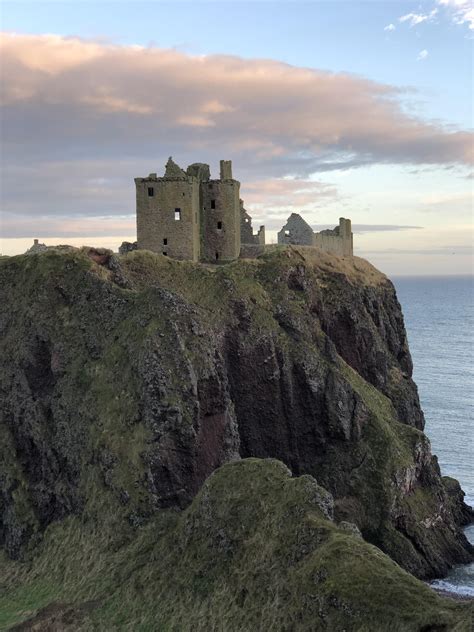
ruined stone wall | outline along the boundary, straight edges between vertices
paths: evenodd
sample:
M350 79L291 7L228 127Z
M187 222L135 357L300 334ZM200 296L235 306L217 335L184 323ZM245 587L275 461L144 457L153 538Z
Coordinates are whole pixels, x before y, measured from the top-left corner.
M241 243L240 258L243 259L251 259L256 258L261 255L265 253L268 247L263 244L252 243Z
M340 218L338 227L333 230L325 230L314 234L313 239L313 245L321 249L325 252L335 254L341 256L353 256L353 238L351 228L351 220L343 218Z
M312 229L302 217L298 214L292 212L286 223L278 233L278 244L287 245L291 244L296 245L306 245L310 246L313 245L313 238L314 234Z
M226 180L210 180L201 184L201 201L202 205L201 224L201 259L210 262L230 261L239 257L241 243L240 234L240 204L239 199L240 183L234 179Z
M240 228L241 232L241 240L242 244L251 244L255 243L255 238L253 232L252 223L249 215L241 207L241 224Z
M199 183L197 179L191 176L158 178L153 173L147 178L136 178L137 228L138 249L146 249L167 255L176 259L198 261L200 257L199 213L200 209L199 190Z
M265 245L265 228L262 224L256 234L253 233L252 218L243 206L243 200L240 200L240 226L241 244L256 244Z

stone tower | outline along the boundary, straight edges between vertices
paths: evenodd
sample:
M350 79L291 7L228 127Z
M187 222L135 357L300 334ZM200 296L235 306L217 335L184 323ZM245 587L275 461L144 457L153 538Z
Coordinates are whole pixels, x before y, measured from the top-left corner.
M239 199L240 183L232 178L232 162L222 160L220 164L220 179L210 179L209 165L196 163L189 166L185 172L170 158L166 166L165 175L159 178L155 172L144 178L136 178L137 240L139 249L146 249L178 259L197 261L220 262L236 259L240 253L240 206Z
M220 179L211 180L202 183L201 246L201 259L208 262L225 261L236 259L240 253L240 182L232 178L232 162L221 160L220 165Z
M157 177L157 173L152 173L146 178L135 178L136 190L137 220L137 236L138 248L151 250L178 259L185 259L196 261L200 260L200 193L199 180L195 177L184 172L170 157L167 163L164 177Z

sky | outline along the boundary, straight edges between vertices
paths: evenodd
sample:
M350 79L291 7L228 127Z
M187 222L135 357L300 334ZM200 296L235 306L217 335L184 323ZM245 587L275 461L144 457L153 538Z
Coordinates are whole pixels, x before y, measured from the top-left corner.
M276 2L267 1L163 2L3 1L0 11L1 37L1 252L8 255L24 252L35 237L46 243L88 244L116 249L123 240L135 241L135 204L134 177L163 172L168 155L184 168L192 162L207 162L217 178L219 159L232 159L234 175L241 183L241 195L256 227L264 223L270 243L291 212L299 212L316 230L337 224L340 215L353 219L355 254L365 257L387 274L472 274L473 68L474 11L469 0L384 1Z

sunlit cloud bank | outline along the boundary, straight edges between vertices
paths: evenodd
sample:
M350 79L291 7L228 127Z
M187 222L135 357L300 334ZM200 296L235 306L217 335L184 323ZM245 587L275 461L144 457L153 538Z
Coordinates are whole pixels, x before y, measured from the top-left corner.
M357 76L296 67L270 60L249 60L228 56L192 56L173 50L108 45L56 36L6 35L2 39L3 76L2 99L5 124L5 142L15 155L49 158L91 157L95 149L102 156L116 156L118 151L129 157L174 148L176 153L215 152L218 147L255 163L271 163L275 172L301 175L309 172L381 162L436 164L472 162L471 134L407 116L400 104L401 89Z

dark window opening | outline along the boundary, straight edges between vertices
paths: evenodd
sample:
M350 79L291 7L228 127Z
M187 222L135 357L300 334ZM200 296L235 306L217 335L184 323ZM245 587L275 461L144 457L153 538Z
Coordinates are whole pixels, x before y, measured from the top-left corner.
M215 254L215 260L217 261L219 258L219 254L217 251Z
M183 198L185 196L185 192L183 192L182 194Z
M215 200L211 200L211 209L215 209L216 207L216 202Z
M161 253L165 256L167 256L167 252L165 251L164 251Z
M179 208L175 208L174 215L175 222L176 221L180 221L181 219L181 209Z
M164 238L163 241L163 245L167 245L168 243L168 242L167 238Z
M222 223L223 222L219 221L217 223L217 229L220 230L222 229Z
M148 187L148 196L150 197L154 197L154 188L152 187Z
M213 188L213 184L211 182L209 185L209 189L212 189Z

